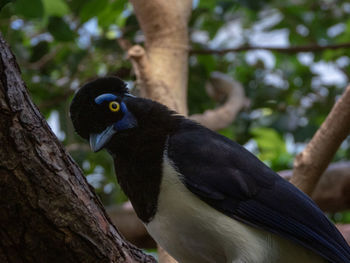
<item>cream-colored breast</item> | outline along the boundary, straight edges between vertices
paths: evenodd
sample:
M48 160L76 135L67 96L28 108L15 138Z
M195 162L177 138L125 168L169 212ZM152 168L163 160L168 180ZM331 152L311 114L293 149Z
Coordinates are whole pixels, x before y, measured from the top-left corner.
M151 222L145 226L153 238L176 259L181 263L230 263L234 262L255 263L278 263L306 262L310 263L325 262L322 258L310 251L302 247L268 232L256 229L235 220L219 212L202 201L196 196L188 190L180 180L180 175L174 168L172 163L165 153L163 164L163 175L158 202L157 213Z

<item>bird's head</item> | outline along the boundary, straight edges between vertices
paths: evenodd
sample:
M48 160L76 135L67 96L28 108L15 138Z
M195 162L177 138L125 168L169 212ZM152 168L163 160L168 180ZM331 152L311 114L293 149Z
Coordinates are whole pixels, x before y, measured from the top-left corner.
M137 120L127 107L127 101L133 97L128 91L125 82L115 77L109 77L105 78L100 78L86 84L78 91L74 97L70 107L70 115L75 129L78 134L85 139L89 140L92 150L96 152L105 147L116 133L135 128L138 126Z

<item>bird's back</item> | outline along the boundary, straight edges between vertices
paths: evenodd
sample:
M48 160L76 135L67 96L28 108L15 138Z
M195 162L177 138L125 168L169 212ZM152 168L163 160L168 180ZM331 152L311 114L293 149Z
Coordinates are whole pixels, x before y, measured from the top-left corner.
M340 233L311 199L291 184L283 179L241 146L224 137L190 121L184 120L182 127L170 137L168 153L169 157L176 167L177 171L181 174L181 179L189 191L213 208L231 218L253 227L273 233L311 250L333 263L350 263L350 248Z

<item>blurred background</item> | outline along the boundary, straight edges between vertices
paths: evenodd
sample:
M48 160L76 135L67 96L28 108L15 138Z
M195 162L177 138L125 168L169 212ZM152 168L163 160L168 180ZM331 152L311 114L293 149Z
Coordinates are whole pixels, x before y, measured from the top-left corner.
M349 82L350 72L350 48L325 48L330 45L350 43L350 2L340 0L287 0L283 1L271 0L262 1L250 0L193 0L192 13L189 25L191 54L189 60L188 106L190 114L201 113L221 104L209 97L205 89L205 84L214 71L222 72L242 84L249 103L229 126L218 132L243 145L276 171L291 169L295 157L304 147L324 120L333 105ZM135 75L121 43L143 44L144 38L129 2L125 0L18 0L5 5L0 12L0 29L16 56L24 78L33 100L47 119L54 132L83 170L89 182L94 188L106 206L120 204L127 200L116 181L111 157L104 151L92 153L88 145L75 134L68 115L69 104L75 91L84 83L99 76L115 75L127 81L132 92L136 92L134 87ZM350 159L349 137L337 152L333 162L344 161ZM335 222L350 223L350 212L328 214ZM245 46L284 47L286 52L262 50L244 50ZM304 45L319 47L317 51L301 52L287 51L290 47ZM203 49L218 50L243 47L241 51L216 54L211 52L201 53Z

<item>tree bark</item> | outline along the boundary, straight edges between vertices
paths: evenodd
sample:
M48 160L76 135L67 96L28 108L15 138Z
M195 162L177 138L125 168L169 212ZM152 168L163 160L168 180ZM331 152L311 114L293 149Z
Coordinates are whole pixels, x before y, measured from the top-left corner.
M338 229L342 234L349 245L350 245L350 224L337 224L336 226Z
M343 211L350 209L350 162L338 162L330 165L322 175L319 180L311 196L311 197L324 212L328 212L333 213ZM287 180L291 180L293 172L292 170L287 170L285 171L280 171L279 174L280 175Z
M142 92L142 96L147 97L162 103L182 114L187 115L187 91L188 69L188 28L187 23L192 10L192 0L186 0L179 1L155 0L149 1L133 0L129 0L133 5L135 13L145 37L145 50L140 46L135 46L130 49L128 53L133 62L133 65L137 76L137 80Z
M326 119L306 147L296 158L294 162L293 175L290 181L305 193L311 195L320 177L325 170L343 141L350 134L350 86L348 86L339 100L335 104Z
M80 169L65 151L48 126L45 120L30 99L14 57L0 34L0 185L0 262L149 262L155 262L155 260L124 240L107 216L101 203L89 186Z

